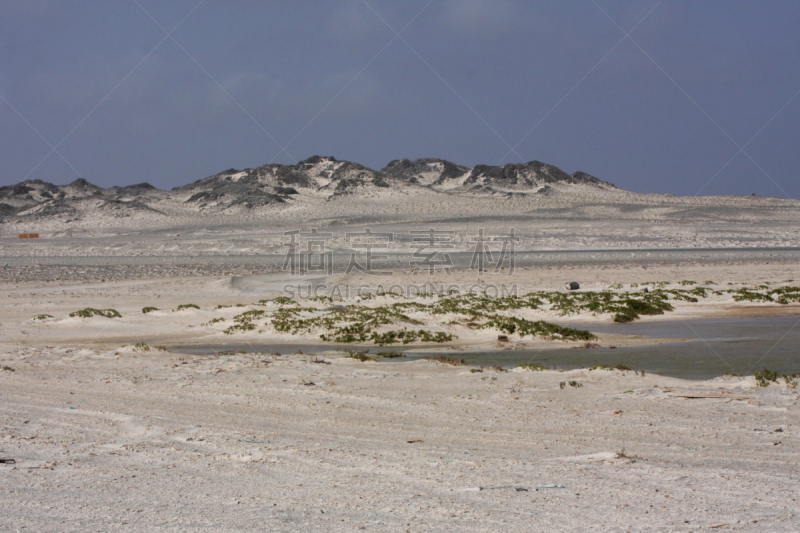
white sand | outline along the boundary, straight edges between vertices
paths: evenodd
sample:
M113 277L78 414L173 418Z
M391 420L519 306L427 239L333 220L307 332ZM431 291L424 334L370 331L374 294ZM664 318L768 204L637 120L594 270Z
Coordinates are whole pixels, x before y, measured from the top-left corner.
M722 531L797 531L798 392L784 387L756 388L752 377L690 382L651 375L603 371L476 373L426 362L368 363L326 356L332 364L313 364L308 357L243 355L214 358L165 353L5 347L2 361L16 370L0 372L3 405L0 456L16 458L16 465L0 465L0 529L40 531L353 531L529 531L547 528L558 531L700 531L719 524ZM723 392L749 399L686 399L673 396L685 392ZM579 381L583 387L559 389L559 381ZM562 485L566 488L533 488L544 485Z
M519 249L643 248L800 246L797 202L755 198L680 199L604 191L594 199L590 190L577 200L563 197L501 200L451 197L446 207L433 195L406 202L391 198L345 199L209 220L183 213L184 226L153 218L97 219L96 224L44 222L38 227L5 224L0 235L0 363L14 370L0 370L0 458L13 458L16 464L0 464L0 531L577 531L798 531L798 391L782 384L758 389L752 377L693 381L614 371L481 372L422 361L363 363L329 354L324 365L306 356L257 354L208 357L161 351L138 352L130 346L139 340L153 344L277 341L275 334L230 337L203 322L241 312L241 308L214 310L216 304L250 304L281 289L287 278L274 265L237 259L225 264L224 254L282 253L284 229L320 227L339 233L369 225L400 233L431 224L456 231L466 251L470 234L481 225L499 234L514 226L524 235ZM651 281L713 280L720 289L800 278L800 261L791 256L755 257L743 251L730 260L714 252L683 261L560 263L521 266L510 279L497 273L480 276L483 283L517 283L521 291L558 289L573 278L590 290ZM672 314L642 320L797 313L798 306L737 304L727 295L696 304L680 304ZM69 312L86 307L119 309L123 318L67 318ZM610 317L559 317L544 312L530 315L564 324ZM447 282L477 283L477 273L458 271ZM83 257L81 265L62 267L51 264L59 256ZM685 399L676 394L725 393L737 397ZM397 282L432 281L411 276L406 267L392 277ZM358 283L374 279L336 274L331 281ZM15 234L41 231L40 241L20 242ZM492 343L491 332L460 342ZM199 310L170 311L185 302L198 304ZM54 318L34 323L32 315L50 313ZM164 311L143 315L143 306L156 306ZM602 343L638 342L609 336ZM193 259L187 267L174 259Z

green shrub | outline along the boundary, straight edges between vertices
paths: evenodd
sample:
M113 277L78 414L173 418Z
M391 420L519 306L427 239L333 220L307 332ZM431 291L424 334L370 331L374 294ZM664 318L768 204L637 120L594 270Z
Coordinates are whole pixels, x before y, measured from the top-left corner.
M518 368L520 368L531 371L543 371L549 369L545 366L540 364L534 363L528 363L526 364L522 364L518 365Z
M761 371L757 371L754 375L755 378L759 387L768 387L770 382L777 382L779 376L777 372L765 369Z
M145 314L155 311L158 311L158 308L154 307L146 307L142 308L142 313Z
M383 345L396 344L400 342L403 344L409 344L418 340L424 342L444 343L453 340L453 335L443 332L438 332L432 333L425 330L405 330L391 331L383 333L373 333L371 339L375 344L383 346Z
M285 296L278 296L270 300L260 300L259 303L263 304L270 303L274 303L280 305L299 305L299 303L289 297Z
M522 337L529 335L564 340L582 340L587 341L596 339L596 336L587 331L563 327L543 321L537 321L533 322L522 318L493 315L481 328L494 327L508 334L518 333Z
M200 307L195 304L181 304L174 310L176 311L180 311L184 309L188 309L191 308L200 310Z
M371 356L371 355L364 351L352 351L345 357L355 359L361 362L371 361L375 361L375 356Z
M448 356L440 355L434 356L428 356L424 358L427 361L454 366L461 366L466 365L466 362L462 359L457 358Z
M231 335L237 331L241 331L242 332L247 331L251 331L256 329L255 325L249 322L244 322L242 323L235 324L223 330L223 334Z
M373 355L377 358L402 358L406 356L402 353L398 352L384 351L380 351L382 352L377 352Z
M48 314L40 314L32 317L32 320L36 321L43 320L50 318L53 318L53 316Z
M117 311L113 309L102 309L86 308L69 314L70 317L90 318L94 316L102 316L108 318L118 318L122 315Z
M631 369L622 363L618 363L616 366L612 366L601 364L594 365L588 369L589 371L596 370L611 370L630 371Z

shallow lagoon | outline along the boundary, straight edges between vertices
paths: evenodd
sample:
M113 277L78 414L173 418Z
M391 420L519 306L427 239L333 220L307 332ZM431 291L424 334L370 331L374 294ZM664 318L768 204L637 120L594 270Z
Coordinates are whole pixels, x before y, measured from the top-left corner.
M665 320L624 324L574 324L569 326L598 333L615 333L656 338L695 339L690 341L675 341L656 345L613 348L482 351L453 351L451 355L462 358L470 365L500 365L506 368L528 363L535 363L558 369L584 368L599 364L612 366L622 364L633 369L664 375L693 379L705 379L726 374L752 375L755 371L765 368L788 374L800 373L800 315L751 318L725 318L682 320ZM243 351L257 353L295 353L299 350L309 354L351 349L367 350L373 353L391 351L402 352L412 348L315 344L283 344L229 343L228 344L175 347L171 349L194 354L216 354ZM414 353L407 354L406 360L422 358L427 354L424 349L413 347Z

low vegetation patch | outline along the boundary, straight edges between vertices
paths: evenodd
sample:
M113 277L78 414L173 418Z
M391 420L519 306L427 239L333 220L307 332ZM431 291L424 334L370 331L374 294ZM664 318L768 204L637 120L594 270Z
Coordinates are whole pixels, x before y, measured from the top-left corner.
M766 285L761 285L756 290L747 288L743 288L733 291L727 291L733 293L733 299L738 302L771 303L777 303L783 305L800 302L800 287L786 286L782 287L770 288Z
M449 342L453 339L453 335L443 332L438 332L432 333L426 330L405 330L391 331L383 333L372 333L370 338L375 344L380 346L400 343L407 344L417 341L439 343Z
M612 370L629 371L632 369L621 363L620 363L615 366L611 366L603 364L598 364L594 365L588 369L589 371L596 370L606 370L610 371Z
M122 316L117 310L113 309L104 309L86 308L81 310L70 313L69 316L72 317L90 318L94 316L102 316L108 318L118 318Z
M553 340L581 340L586 341L595 340L596 336L587 331L563 327L544 321L530 321L520 318L495 315L480 327L485 328L493 327L508 334L518 333L522 338L528 335L535 337L544 337Z
M233 318L234 324L222 331L224 333L230 335L238 331L242 332L255 330L257 326L253 323L264 316L266 312L262 310L251 310L237 315ZM213 318L211 323L214 323L219 320Z
M441 293L424 300L397 300L374 306L363 306L362 299L347 305L327 306L335 300L328 297L320 297L304 304L286 296L260 300L256 305L262 308L244 312L233 318L234 324L223 331L229 335L242 332L267 330L292 335L313 335L326 342L345 344L373 343L378 346L405 345L413 343L448 343L457 338L453 333L432 330L421 326L440 325L478 330L493 329L502 337L537 338L583 343L584 347L594 347L595 335L588 331L564 327L542 320L524 319L524 310L537 310L565 316L582 314L603 315L618 323L632 322L644 316L661 315L674 310L674 301L694 303L712 296L730 295L734 300L743 301L787 303L800 302L800 288L787 286L770 288L767 284L753 289L735 289L715 290L688 280L680 283L688 288L666 289L666 282L641 283L650 287L647 291L539 291L526 294L493 297L482 294ZM193 304L183 304L176 309L200 308ZM204 325L210 325L224 320L218 317ZM387 295L377 291L375 298Z
M32 320L36 321L43 320L50 318L53 318L53 316L48 314L39 314L32 317Z
M147 307L142 308L142 313L145 314L155 311L158 311L158 308L149 306Z
M354 359L360 361L360 362L375 361L375 356L370 355L368 352L362 351L350 351L346 357Z
M453 366L463 366L467 363L462 359L457 358L448 356L440 355L435 356L428 356L424 358L427 361L434 362L438 364L441 364Z
M164 346L160 346L158 345L152 346L144 342L138 342L132 346L132 349L137 352L163 351L170 351Z
M798 374L779 374L778 372L764 368L763 370L755 372L754 376L759 387L767 387L771 383L777 383L779 378L783 378L787 386L791 388L796 388L798 382L794 381L798 376Z
M246 323L241 323L235 324L223 330L223 333L227 335L231 335L237 332L241 332L252 331L256 329L255 325L249 322L244 322Z
M180 311L186 309L200 309L200 307L195 304L189 303L191 304L182 304L178 306L175 310L176 311Z
M549 369L545 366L537 363L529 363L525 364L521 364L516 368L526 369L524 370L533 371L542 371L547 370Z
M260 300L259 303L263 305L264 304L271 303L281 305L299 305L299 303L289 297L283 296L279 296L269 300Z
M406 357L403 353L399 352L385 351L380 351L382 352L377 352L374 354L376 358L401 358Z

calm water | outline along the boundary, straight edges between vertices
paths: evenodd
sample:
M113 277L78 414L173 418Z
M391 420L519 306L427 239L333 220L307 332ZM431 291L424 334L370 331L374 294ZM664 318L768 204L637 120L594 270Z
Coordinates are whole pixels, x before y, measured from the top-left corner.
M644 347L581 349L556 349L489 352L451 352L472 365L499 365L513 367L523 363L536 363L559 369L583 368L597 364L615 365L621 363L631 368L664 375L696 379L703 379L726 374L750 374L765 367L786 374L800 373L800 316L777 316L779 317L676 320L647 323L637 322L630 324L596 324L577 326L598 333L617 333L659 338L694 339L688 342L676 342ZM206 354L243 350L258 353L295 353L299 350L311 354L338 349L363 349L371 352L390 351L403 351L402 347L394 348L316 345L240 344L173 347L185 353ZM425 357L425 352L408 354L407 359Z

